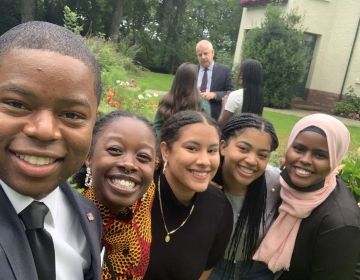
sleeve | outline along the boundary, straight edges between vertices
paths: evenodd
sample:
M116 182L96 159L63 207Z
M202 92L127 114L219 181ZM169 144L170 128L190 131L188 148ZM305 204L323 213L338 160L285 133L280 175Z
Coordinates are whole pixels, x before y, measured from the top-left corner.
M158 138L160 135L160 131L163 124L163 122L158 111L157 110L154 118L153 127Z
M237 90L239 91L234 91L230 93L225 105L224 109L229 112L234 113L239 109L239 111L241 111L243 103L243 91L241 90Z
M359 260L360 248L360 231L359 227L353 226L346 226L339 228L320 234L315 246L312 264L312 275L311 279L325 280L328 279L337 280L350 279L354 279L355 269Z
M224 96L228 94L234 89L233 85L231 69L227 66L224 65L224 85L222 91L216 91L215 94L215 100L217 101L221 101Z
M217 228L218 230L215 237L213 245L209 253L207 264L205 270L208 270L214 267L223 257L228 243L232 232L233 222L233 212L230 204L224 196L225 203L224 204L224 210L222 215L219 220Z

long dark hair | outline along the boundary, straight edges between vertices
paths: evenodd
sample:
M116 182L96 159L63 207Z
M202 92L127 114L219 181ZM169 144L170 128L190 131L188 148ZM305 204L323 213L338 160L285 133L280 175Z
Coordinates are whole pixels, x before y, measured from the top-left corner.
M159 104L158 109L159 114L162 120L165 121L171 116L180 111L185 110L192 110L199 111L201 98L196 86L197 74L197 69L196 65L187 62L180 65L177 70L170 90L162 99Z
M230 276L234 271L234 263L239 244L242 240L243 244L242 255L245 263L251 264L251 259L256 249L258 243L260 228L265 226L264 222L266 206L266 199L267 189L265 175L265 171L261 176L249 184L245 196L244 202L239 214L233 234L228 247L227 258L229 261L225 267L225 271L230 271ZM229 141L232 137L236 137L242 133L246 128L255 128L261 131L268 133L271 139L271 151L275 151L279 144L279 142L274 127L270 122L255 114L248 113L244 113L239 115L236 115L228 121L223 129L221 137L225 142Z
M245 59L241 64L239 73L242 80L243 88L243 100L242 113L252 113L257 114L261 116L263 111L264 103L264 99L262 89L262 66L260 62L256 60L252 59Z

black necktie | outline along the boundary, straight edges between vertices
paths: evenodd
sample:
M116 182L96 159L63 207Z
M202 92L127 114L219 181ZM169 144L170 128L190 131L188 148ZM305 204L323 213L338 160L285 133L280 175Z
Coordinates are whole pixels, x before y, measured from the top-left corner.
M207 70L209 69L205 68L204 69L204 73L202 79L202 81L200 87L200 92L206 92L207 84Z
M30 205L23 210L19 215L24 224L26 229L26 233L32 252L39 280L56 280L55 263L55 255L53 242L51 236L48 231L44 228L44 221L45 217L49 210L47 206L43 202L33 201Z

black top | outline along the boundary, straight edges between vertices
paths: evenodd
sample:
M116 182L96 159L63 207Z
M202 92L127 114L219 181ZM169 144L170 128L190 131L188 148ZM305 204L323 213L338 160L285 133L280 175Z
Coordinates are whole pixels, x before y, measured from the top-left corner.
M159 195L157 189L152 209L152 240L149 267L144 279L152 279L191 280L198 279L204 270L209 270L221 259L223 255L232 230L232 226L233 216L231 206L222 192L216 188L209 186L207 190L196 194L193 202L195 206L192 214L184 225L177 231L171 235L171 240L166 244L165 239L166 233L161 215L159 201ZM176 198L166 180L162 174L161 179L161 193L162 203L166 224L169 231L175 229L183 222L190 212L191 206L187 207L180 203Z
M302 220L297 236L289 271L283 272L279 279L284 280L338 280L353 279L356 261L360 256L360 209L357 205L354 198L343 182L338 179L338 185L326 200L314 210L309 217Z

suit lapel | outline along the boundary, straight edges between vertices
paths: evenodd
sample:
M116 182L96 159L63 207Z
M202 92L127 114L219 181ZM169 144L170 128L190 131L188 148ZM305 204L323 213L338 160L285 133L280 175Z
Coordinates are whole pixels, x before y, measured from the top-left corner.
M0 185L0 244L4 251L16 279L37 279L36 270L31 250L26 237L24 228L13 207ZM1 277L1 270L0 272L0 279Z
M79 216L81 225L84 233L86 237L88 243L90 247L91 259L91 264L90 264L93 275L99 275L101 267L100 260L100 235L98 227L101 227L101 220L100 216L93 211L97 211L94 205L90 204L87 200L85 203L86 198L77 193L69 184L65 183L60 187L65 194L76 212Z
M212 71L212 74L210 87L210 91L214 91L213 90L214 87L215 89L216 79L218 67L215 66L217 66L216 63L214 63Z

